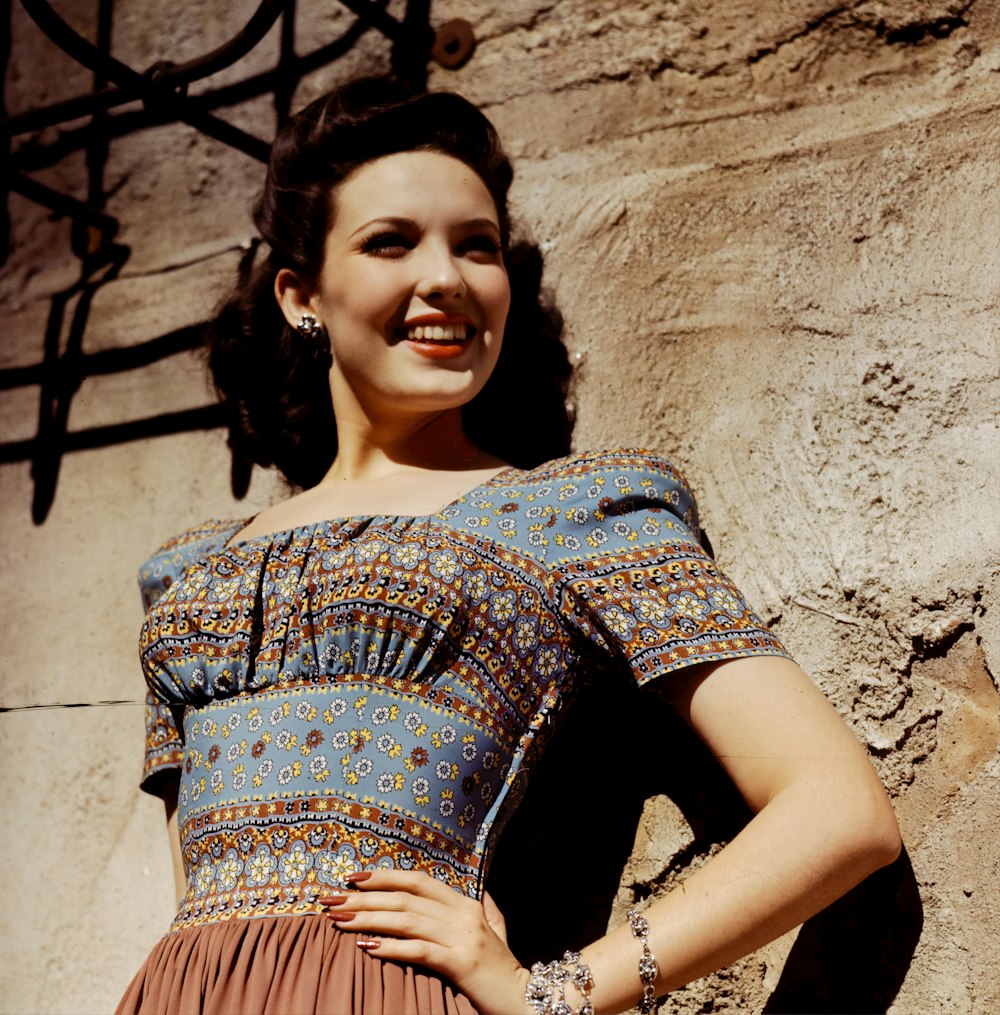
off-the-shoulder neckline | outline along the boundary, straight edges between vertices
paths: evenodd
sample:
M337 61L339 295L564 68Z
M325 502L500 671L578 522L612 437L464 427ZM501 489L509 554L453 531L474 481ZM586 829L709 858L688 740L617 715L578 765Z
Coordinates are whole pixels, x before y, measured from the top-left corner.
M255 520L256 515L243 519L236 519L232 521L236 528L223 545L223 551L277 540L283 537L327 527L342 528L352 523L382 521L416 523L441 517L452 508L467 501L479 491L501 483L507 476L527 471L512 465L507 465L454 498L436 510L425 514L407 514L386 512L362 513L352 515L323 517L297 525L274 530L243 538L235 538Z

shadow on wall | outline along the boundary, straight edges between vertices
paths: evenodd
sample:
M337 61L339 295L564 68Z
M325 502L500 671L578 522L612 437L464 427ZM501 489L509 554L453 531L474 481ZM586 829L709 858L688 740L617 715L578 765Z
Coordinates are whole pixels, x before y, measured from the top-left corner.
M632 852L636 829L647 797L664 794L680 809L694 836L651 881L622 882L622 892L637 901L663 891L696 858L734 837L752 815L730 781L706 748L658 693L638 690L624 678L603 671L575 701L533 778L523 803L501 836L487 887L507 920L510 945L522 962L547 961L567 948L577 949L605 934L619 887L619 876ZM904 851L895 863L882 869L801 927L778 983L763 1010L767 1013L884 1013L898 992L913 956L923 923L922 907L909 858Z
M457 19L432 29L429 0L408 0L401 20L384 11L385 3L345 4L354 19L342 34L304 54L296 52L296 4L290 0L262 0L249 20L223 45L180 63L161 58L144 72L112 56L115 14L110 0L95 5L97 42L81 35L50 4L21 4L38 29L67 56L60 67L45 68L51 77L78 64L93 72L93 91L0 118L7 158L0 169L0 265L5 264L13 249L13 233L7 195L13 192L71 222L71 249L81 264L79 281L53 296L38 363L0 370L0 391L37 385L40 395L37 433L30 439L0 442L0 464L30 460L34 490L31 511L36 525L44 523L55 497L64 453L225 425L225 417L217 404L71 432L68 427L73 397L89 377L134 369L193 347L200 339L203 324L196 324L123 348L86 353L85 342L90 306L99 289L117 279L131 253L128 247L114 241L121 223L104 209L113 192L104 177L112 146L123 137L180 121L222 145L266 164L271 144L215 113L271 93L278 122L288 118L295 90L304 77L350 53L365 33L374 30L391 42L391 72L412 91L426 90L428 63L457 70L471 57L476 42L469 26ZM188 86L239 64L281 22L277 60L268 71L247 71L241 79L188 94ZM74 181L86 200L54 190L31 174L57 166L83 151L87 170ZM233 456L232 491L241 498L249 485L251 463ZM0 21L0 66L8 67L12 41L8 3ZM0 73L1 109L7 110L8 76ZM11 151L13 138L25 139Z

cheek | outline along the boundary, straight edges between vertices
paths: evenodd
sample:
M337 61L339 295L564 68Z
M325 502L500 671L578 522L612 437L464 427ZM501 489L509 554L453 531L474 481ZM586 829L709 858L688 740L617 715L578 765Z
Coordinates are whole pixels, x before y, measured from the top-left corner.
M329 287L323 294L323 309L327 319L332 324L339 321L343 327L353 321L360 326L365 325L380 326L395 308L392 291L377 274L356 271L342 273L336 284Z
M489 288L488 303L492 314L502 321L506 317L510 307L511 297L508 277L504 273L502 278L493 280Z

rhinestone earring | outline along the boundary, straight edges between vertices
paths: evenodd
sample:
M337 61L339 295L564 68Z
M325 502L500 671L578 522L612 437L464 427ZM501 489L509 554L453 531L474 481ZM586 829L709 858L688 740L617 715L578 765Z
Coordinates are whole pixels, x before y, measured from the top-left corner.
M318 339L323 335L324 330L313 313L303 313L296 326L296 330L307 339L314 340Z

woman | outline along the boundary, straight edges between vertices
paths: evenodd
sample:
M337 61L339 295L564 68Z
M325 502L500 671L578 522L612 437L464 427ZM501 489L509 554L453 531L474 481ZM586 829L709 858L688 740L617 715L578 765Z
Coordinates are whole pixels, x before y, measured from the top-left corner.
M212 342L212 369L236 416L244 451L307 489L249 519L209 523L170 541L142 570L148 610L140 645L151 696L145 785L176 796L187 886L177 918L122 999L120 1012L563 1012L652 1010L655 997L733 960L801 922L898 854L898 829L884 792L857 741L698 544L694 502L680 475L664 460L642 452L589 452L523 469L508 465L507 418L532 414L514 390L505 414L481 410L502 350L508 305L506 197L512 174L490 124L465 101L446 93L403 100L369 81L313 102L277 138L256 220L271 254L220 315ZM718 757L757 815L727 847L683 884L586 948L526 970L505 945L503 921L483 887L494 844L555 721L589 672L626 666L637 682L662 681L675 708ZM546 870L525 882L544 919Z

